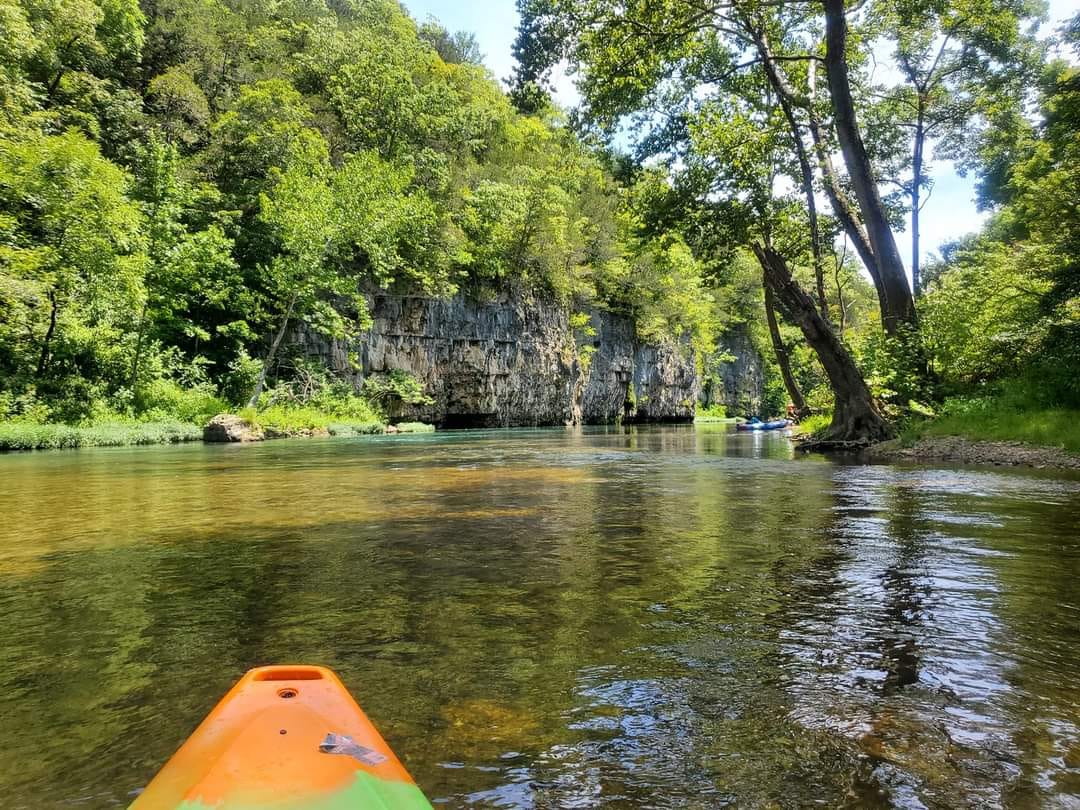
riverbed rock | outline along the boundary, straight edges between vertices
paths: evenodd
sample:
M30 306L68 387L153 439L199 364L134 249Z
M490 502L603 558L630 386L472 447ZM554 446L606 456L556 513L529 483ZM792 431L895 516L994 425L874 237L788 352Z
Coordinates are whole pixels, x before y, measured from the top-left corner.
M303 327L291 336L293 348L319 360L339 377L351 380L358 389L368 375L403 370L418 378L432 402L423 406L391 402L389 416L395 421L424 421L444 428L590 424L625 421L688 421L693 419L698 383L690 347L669 343L648 343L639 339L632 318L598 309L588 311L589 325L575 330L570 325L571 309L556 302L524 293L506 294L485 302L460 295L447 299L378 293L368 297L373 326L355 340L328 339Z
M234 414L222 413L213 417L203 429L203 437L205 442L216 443L243 442L262 441L265 437L265 433L261 428Z

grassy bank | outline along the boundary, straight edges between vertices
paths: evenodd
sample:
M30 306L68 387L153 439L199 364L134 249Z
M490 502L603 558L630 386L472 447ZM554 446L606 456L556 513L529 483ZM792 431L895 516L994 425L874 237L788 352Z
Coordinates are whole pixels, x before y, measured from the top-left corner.
M932 454L944 447L952 448L949 452L956 452L956 442L935 444L934 440L955 438L969 442L997 442L1022 443L1037 448L1051 448L1080 455L1080 409L1042 406L1023 389L1005 390L994 395L975 397L952 397L942 403L933 417L910 416L899 422L899 440L888 444L897 449L908 449ZM803 420L797 428L812 438L820 435L829 425L832 414L822 413Z
M1056 447L1075 453L1080 453L1080 410L1066 409L993 410L993 408L965 413L947 413L939 417L910 425L902 433L902 444L910 444L922 438L957 436L979 441L1019 441L1040 446Z
M698 408L694 420L695 423L716 423L731 422L735 421L734 417L727 417L725 406L721 404L715 404L706 408Z
M390 433L414 433L434 431L434 426L421 423L389 424L382 407L339 384L311 379L302 402L289 383L264 393L261 407L239 409L207 384L185 389L173 381L157 380L143 388L130 411L113 410L105 400L94 401L77 423L64 423L62 415L34 397L14 398L0 394L0 451L38 450L109 446L164 444L203 440L203 428L217 414L232 413L258 429L267 439L319 436L357 436Z
M203 426L172 420L146 422L107 422L86 426L0 422L0 452L164 444L199 441L203 439ZM241 414L265 430L268 438L282 438L308 436L350 437L391 433L423 433L436 431L433 425L417 422L388 425L380 421L356 420L306 409L304 414L273 412L265 420L260 413Z
M346 411L321 409L316 407L299 405L290 406L277 405L261 410L250 408L239 411L239 416L274 435L285 436L300 436L316 434L349 436L385 433L386 424L381 415L365 406L350 409Z
M796 432L802 434L807 434L811 436L816 436L822 433L831 425L832 413L816 413L801 420L795 427Z
M60 424L0 423L0 451L8 451L163 444L202 440L202 427L174 420L162 420L147 422L103 422L89 426L73 426Z
M435 426L419 422L411 422L389 425L381 414L361 400L354 403L347 409L326 410L310 406L274 406L263 410L245 409L238 413L245 420L262 428L272 436L296 437L313 435L354 436L390 433L407 433L434 432Z

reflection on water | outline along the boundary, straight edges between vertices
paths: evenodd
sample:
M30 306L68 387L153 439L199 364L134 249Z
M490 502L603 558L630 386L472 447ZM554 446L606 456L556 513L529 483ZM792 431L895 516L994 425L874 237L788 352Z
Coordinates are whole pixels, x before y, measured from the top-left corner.
M795 459L782 436L732 434L718 427L457 433L375 439L279 442L249 447L208 446L99 450L0 457L0 657L0 790L5 808L122 807L241 673L250 666L289 660L335 667L434 801L450 807L710 807L723 806L1077 807L1080 799L1080 479L1040 474L839 465L816 459Z

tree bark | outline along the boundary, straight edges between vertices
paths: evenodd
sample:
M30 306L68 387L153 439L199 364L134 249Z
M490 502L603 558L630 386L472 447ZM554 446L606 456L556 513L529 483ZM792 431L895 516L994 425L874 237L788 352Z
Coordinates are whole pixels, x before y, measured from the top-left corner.
M778 100L790 130L799 164L801 187L806 199L818 304L822 316L826 321L830 320L824 280L824 265L817 208L813 180L813 168L802 136L801 129L793 107L793 92L786 77L774 59L767 35L762 31L755 31L755 39L768 79L777 93Z
M808 123L815 152L822 175L824 188L835 215L854 246L863 264L871 275L879 300L880 307L884 312L884 298L881 291L881 282L872 248L850 201L842 190L837 172L830 155L815 107L816 91L816 62L811 61L808 67L809 109Z
M58 301L55 288L49 290L48 298L51 305L49 325L43 339L38 363L35 374L37 379L42 379L47 369L50 353L51 340L56 328L58 312Z
M874 282L882 313L885 309L881 281L872 247L850 201L842 189L838 174L830 156L815 106L816 96L816 75L817 59L809 58L807 67L808 97L804 99L798 96L784 70L773 55L765 34L755 33L755 40L771 85L789 106L804 106L807 111L808 126L814 151L822 177L824 190L836 217L852 242ZM793 132L798 131L792 115L784 108ZM816 203L809 203L814 217L816 220ZM806 174L800 155L800 167L805 178ZM801 139L797 144L798 149L801 145Z
M132 364L131 375L131 388L133 396L137 403L138 397L138 377L145 332L145 326L148 304L144 299L140 312L137 330L137 340Z
M894 335L903 324L915 325L917 321L913 298L895 239L888 221L859 128L850 86L845 52L847 31L844 0L825 0L826 42L826 65L836 131L841 150L856 196L880 280L879 296L883 296L882 320L887 332Z
M767 277L763 278L766 317L773 347L783 380L791 401L795 408L796 415L800 419L810 415L812 410L808 407L791 369L789 350L783 342L776 316L775 295Z
M257 406L259 398L264 388L268 370L272 365L285 334L298 296L295 292L290 299L287 309L282 319L280 327L272 342L247 405L252 408Z
M47 98L51 100L53 97L65 72L65 70L62 66L57 72L54 78L49 83L47 86L47 90L46 94Z
M911 192L911 212L912 246L911 273L913 294L917 298L920 294L920 221L921 187L923 175L924 148L926 135L925 128L925 113L921 96L914 137L913 160L913 180Z
M849 352L817 310L813 301L793 278L784 258L769 248L754 243L753 249L769 285L790 317L800 328L808 343L818 356L829 380L835 398L833 419L821 444L828 446L849 446L865 445L891 438L895 433L875 401Z
M846 327L847 309L843 294L843 285L840 279L840 271L842 266L841 262L837 262L834 271L834 282L836 287L839 316L838 326L838 335L842 340Z

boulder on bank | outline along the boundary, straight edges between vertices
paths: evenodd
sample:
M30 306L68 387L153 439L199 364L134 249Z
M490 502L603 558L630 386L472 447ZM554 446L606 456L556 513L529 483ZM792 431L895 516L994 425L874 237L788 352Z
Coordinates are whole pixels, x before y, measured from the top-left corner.
M241 442L262 441L265 437L264 431L259 427L234 414L222 413L213 417L203 430L203 438L205 442L216 443Z

